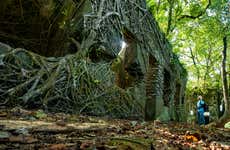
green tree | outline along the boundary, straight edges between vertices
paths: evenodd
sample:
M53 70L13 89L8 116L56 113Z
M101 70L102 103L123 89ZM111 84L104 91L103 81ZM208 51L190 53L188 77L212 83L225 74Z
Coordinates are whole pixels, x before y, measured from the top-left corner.
M229 37L229 25L230 21L229 19L230 15L229 10L229 0L195 0L191 1L183 0L147 0L147 3L153 15L159 23L161 28L166 34L170 40L173 45L174 50L178 55L180 59L184 64L187 70L189 75L187 87L188 91L199 91L203 93L208 95L208 89L215 89L222 90L219 85L227 85L227 82L224 83L221 82L221 70L227 69L225 70L226 82L229 75L227 73L229 68L227 68L230 59L225 58L225 63L228 64L223 67L224 62L220 59L228 56L222 55L222 51L226 46L226 52L228 48L227 44ZM229 99L229 94L224 92L229 90L225 86L225 90L222 91L226 94L225 104L227 109L229 109ZM226 44L223 44L224 37L226 37ZM222 80L224 77L222 74Z

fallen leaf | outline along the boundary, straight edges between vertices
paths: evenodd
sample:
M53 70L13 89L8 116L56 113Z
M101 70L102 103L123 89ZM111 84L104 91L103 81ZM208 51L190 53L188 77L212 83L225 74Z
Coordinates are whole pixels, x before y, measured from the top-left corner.
M51 145L48 149L51 150L67 150L67 149L66 145L62 144L55 144Z
M185 135L185 139L193 142L198 142L199 141L195 136L191 135L187 135L186 137Z
M93 146L93 142L91 141L85 141L81 144L80 149L85 150L83 149L91 148Z

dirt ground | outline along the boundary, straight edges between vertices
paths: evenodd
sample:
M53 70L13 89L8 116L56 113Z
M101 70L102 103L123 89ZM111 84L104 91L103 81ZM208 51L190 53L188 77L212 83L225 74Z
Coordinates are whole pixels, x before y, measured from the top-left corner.
M29 111L19 108L15 108L10 110L6 109L0 109L0 150L10 149L14 150L18 149L27 150L33 149L42 150L144 150L179 149L183 149L230 150L230 130L221 128L201 127L191 124L170 122L164 123L158 121L150 122L104 118L84 116L64 114L65 113L46 113L41 110Z

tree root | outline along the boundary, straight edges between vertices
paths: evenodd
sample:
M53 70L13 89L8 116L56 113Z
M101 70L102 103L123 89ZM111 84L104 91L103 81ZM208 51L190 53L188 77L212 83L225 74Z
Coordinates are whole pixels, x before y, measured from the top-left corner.
M20 105L24 107L33 108L44 108L50 111L55 111L103 116L108 115L120 118L125 118L129 116L143 116L143 104L140 105L140 100L135 99L132 95L130 91L135 90L136 86L125 90L119 88L114 85L114 75L110 68L110 63L93 63L84 58L80 59L78 58L83 54L68 55L64 57L56 58L49 58L43 57L23 49L12 49L11 51L3 54L1 58L3 63L0 67L0 71L3 73L0 77L1 82L0 83L0 101L1 105L12 106Z

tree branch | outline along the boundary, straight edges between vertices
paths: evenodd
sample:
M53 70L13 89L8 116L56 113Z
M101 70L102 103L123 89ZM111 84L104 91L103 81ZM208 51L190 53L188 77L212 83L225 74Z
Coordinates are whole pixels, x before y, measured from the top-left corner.
M195 55L194 55L191 47L189 48L192 60L194 65L196 69L198 81L199 81L200 77L200 72L195 59Z
M168 2L170 5L168 17L168 25L166 35L168 35L170 33L171 29L172 20L172 16L174 4L174 0L168 0Z
M199 14L195 16L189 15L183 15L178 18L178 22L179 21L186 18L191 19L195 19L201 17L204 13L205 15L206 10L208 9L211 4L211 0L208 0L208 3L204 10L199 13Z

